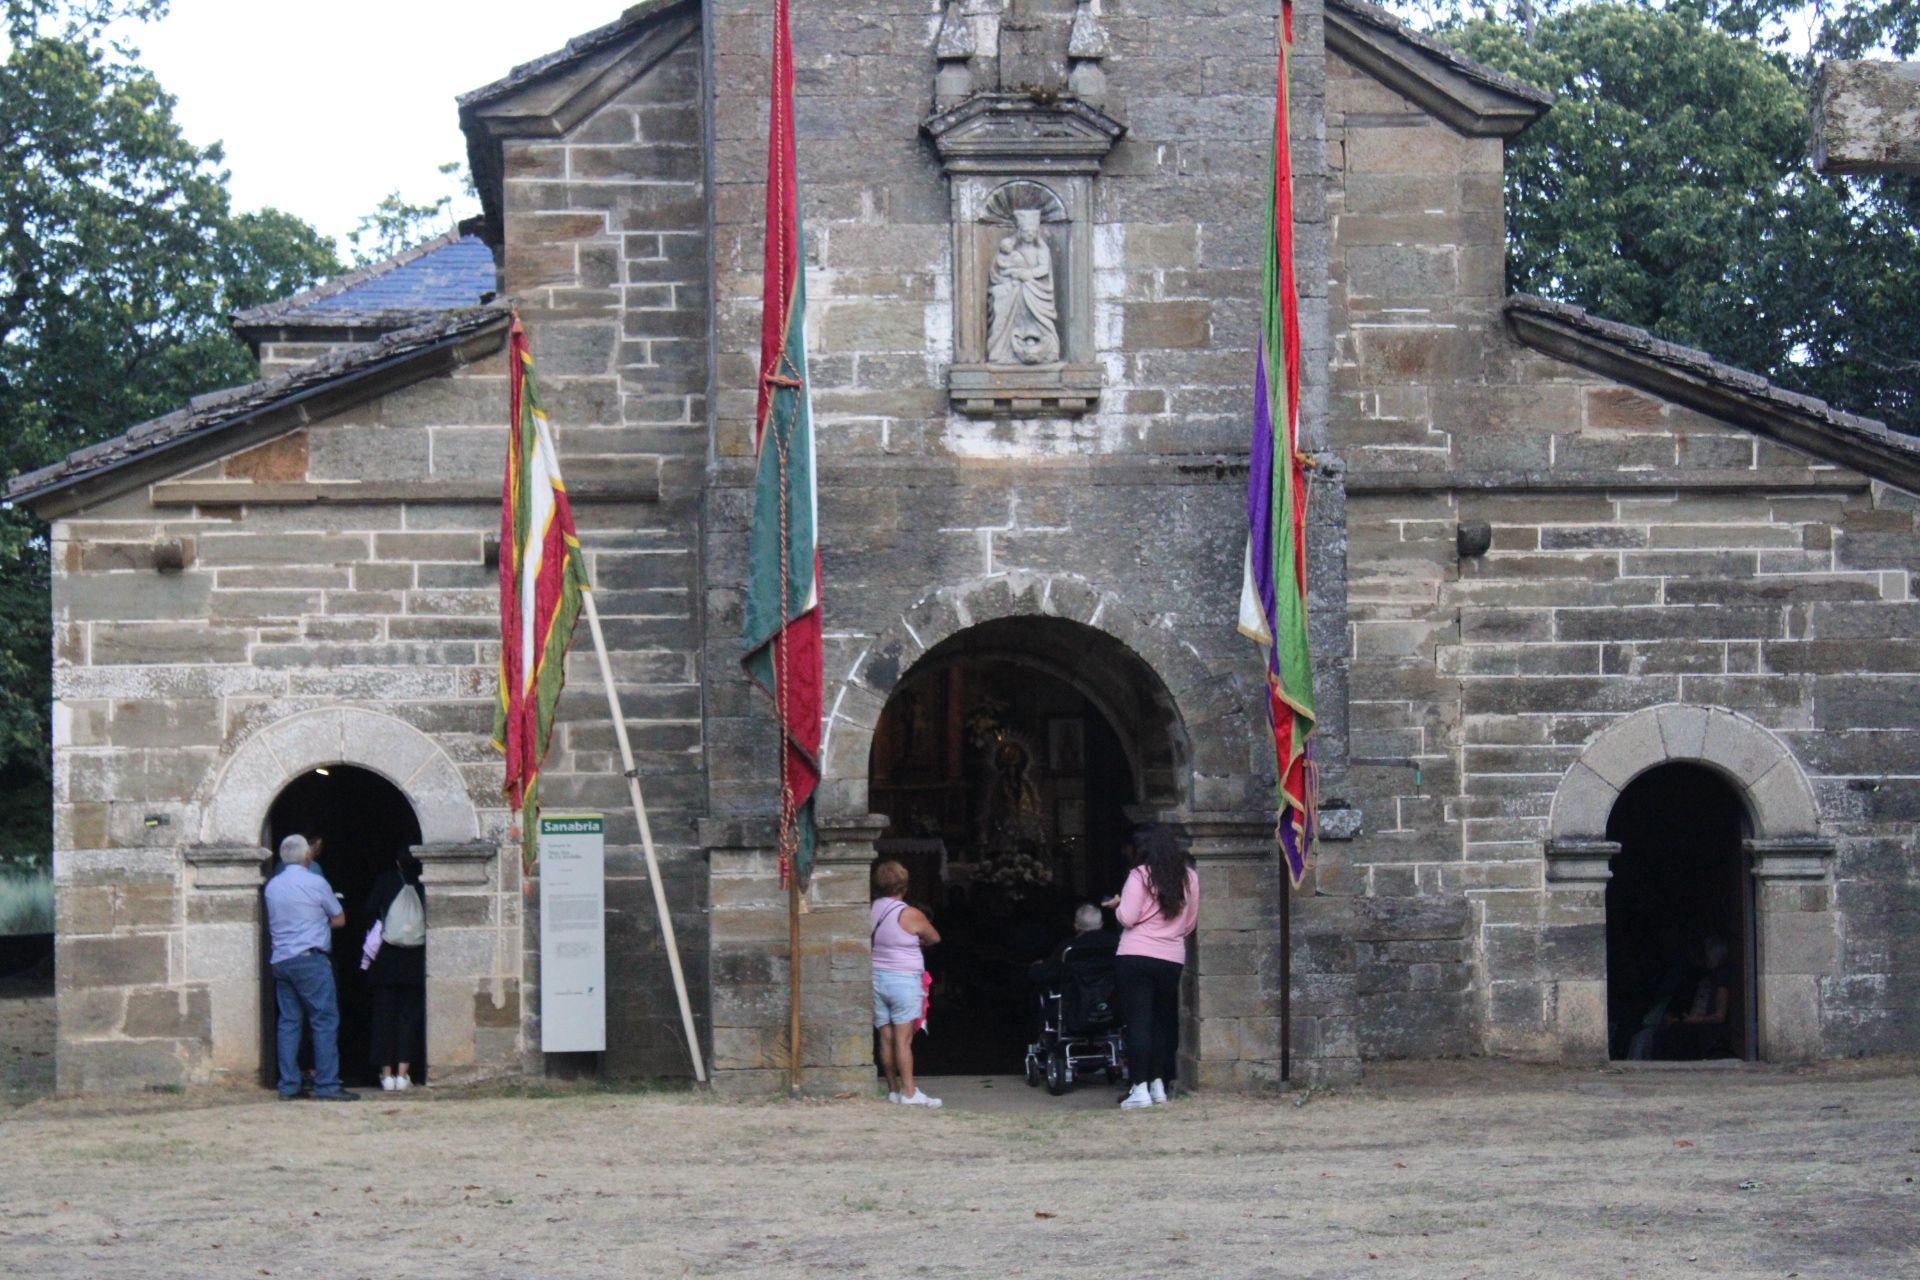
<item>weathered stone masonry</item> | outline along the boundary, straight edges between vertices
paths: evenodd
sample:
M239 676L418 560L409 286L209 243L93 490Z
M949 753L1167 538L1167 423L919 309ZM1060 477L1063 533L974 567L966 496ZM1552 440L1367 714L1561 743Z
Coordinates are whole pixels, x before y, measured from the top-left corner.
M759 316L769 14L748 0L653 0L460 101L485 214L479 226L238 320L267 380L208 398L13 486L53 527L56 629L55 786L61 1089L113 1089L251 1075L259 1065L258 864L266 806L316 763L360 764L399 786L421 820L430 899L429 1057L438 1080L539 1070L536 949L492 752L497 504L509 308L527 325L588 553L710 1060L730 1093L785 1086L786 920L772 870L774 727L737 667ZM1368 1058L1490 1052L1589 1062L1605 1054L1607 817L1625 786L1662 763L1703 763L1739 792L1755 889L1760 1054L1778 1060L1920 1048L1920 754L1915 445L1881 428L1582 312L1503 291L1502 146L1549 102L1352 0L1298 0L1293 98L1318 693L1327 840L1294 909L1294 1052L1306 1079L1352 1078ZM885 818L870 811L868 754L886 700L919 660L958 647L1062 670L1105 707L1140 762L1134 813L1180 824L1207 884L1186 994L1183 1078L1200 1086L1263 1087L1278 1076L1278 878L1258 660L1235 628L1278 1L819 0L795 26L812 399L820 447L828 693L822 860L804 920L805 1077L819 1091L868 1080L866 869ZM677 1075L688 1068L596 669L575 652L544 801L609 815L610 1074ZM1072 172L1056 236L1066 371L965 370L984 284L974 209L997 182ZM1078 129L1068 158L977 135L1000 119Z

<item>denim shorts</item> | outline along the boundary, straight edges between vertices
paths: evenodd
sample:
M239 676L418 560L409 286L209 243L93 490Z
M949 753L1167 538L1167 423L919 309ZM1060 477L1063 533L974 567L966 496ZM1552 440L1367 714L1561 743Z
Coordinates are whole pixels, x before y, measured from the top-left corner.
M910 1024L919 1018L924 1006L922 975L918 973L876 970L872 973L874 1027L881 1028L891 1025Z

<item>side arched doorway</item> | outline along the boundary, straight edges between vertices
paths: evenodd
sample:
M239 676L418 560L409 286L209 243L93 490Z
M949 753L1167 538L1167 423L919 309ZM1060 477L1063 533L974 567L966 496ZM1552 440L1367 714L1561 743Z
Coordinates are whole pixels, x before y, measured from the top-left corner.
M359 966L361 945L373 921L365 907L375 879L421 841L421 827L412 805L398 787L370 769L334 762L309 769L288 782L268 808L261 843L274 850L285 836L298 833L323 842L316 869L326 876L342 904L347 923L333 934L332 960L341 1016L339 1049L342 1079L348 1086L378 1084L371 1056L372 995ZM275 1080L275 989L271 973L265 969L267 947L262 939L262 1080L271 1085ZM411 1063L414 1082L424 1084L426 1076L424 1029ZM268 875L278 866L270 857Z
M1150 668L1117 641L1095 628L1059 618L1010 616L967 628L930 649L894 687L874 732L868 778L871 808L890 820L876 850L907 865L912 878L908 899L929 909L945 940L929 959L936 981L934 1032L917 1050L921 1075L1008 1074L1019 1070L1032 1026L1027 967L1070 933L1075 909L1118 892L1128 866L1129 810L1173 808L1184 753L1172 700Z
M1669 961L1670 951L1687 952L1716 931L1728 944L1724 968L1732 1025L1720 1032L1722 1054L1779 1062L1808 1061L1824 1053L1823 989L1834 973L1839 939L1832 865L1835 853L1809 780L1787 745L1763 725L1729 709L1673 703L1641 710L1613 722L1590 739L1555 791L1549 815L1545 876L1557 919L1542 932L1557 959L1552 970L1562 1054L1575 1062L1617 1057L1653 1009L1662 973L1694 970L1692 960ZM1684 1001L1691 1010L1698 982Z
M1610 1058L1658 1060L1754 1057L1754 892L1743 848L1747 818L1740 797L1720 773L1698 764L1674 762L1647 771L1623 789L1607 821L1607 839L1618 845L1605 891Z

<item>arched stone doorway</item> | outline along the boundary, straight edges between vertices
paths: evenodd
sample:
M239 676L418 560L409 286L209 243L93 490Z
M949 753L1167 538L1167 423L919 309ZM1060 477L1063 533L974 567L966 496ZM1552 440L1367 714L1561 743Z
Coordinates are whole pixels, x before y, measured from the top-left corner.
M372 994L359 970L359 948L373 922L365 907L376 878L421 842L419 822L403 792L378 774L355 766L337 763L319 766L292 779L269 808L262 844L276 850L282 838L297 833L321 844L316 866L339 896L346 924L334 934L332 957L340 1015L338 1046L342 1079L350 1088L378 1083L369 1054L372 1028ZM278 1010L269 970L262 973L262 1074L264 1084L276 1081L274 1030ZM424 1041L407 1057L416 1083L426 1083Z
M1132 651L1093 627L1058 617L1012 617L981 622L934 645L895 686L875 729L869 764L869 803L889 821L875 849L906 864L914 877L909 896L933 913L946 939L931 959L944 1031L923 1048L922 1074L1006 1074L1018 1067L1030 1027L1026 970L1070 932L1074 909L1117 893L1129 865L1123 850L1137 816L1175 808L1184 749L1176 708L1158 677Z
M1614 1059L1680 1060L1753 1057L1752 978L1753 891L1742 848L1747 818L1737 794L1721 775L1701 765L1669 761L1630 781L1609 815L1607 835L1621 850L1612 858L1605 893L1610 1057Z
M318 769L339 767L366 775L402 798L418 825L414 851L423 863L428 915L428 1053L441 1082L518 1069L522 1037L520 994L520 901L517 857L502 857L500 840L486 837L459 768L436 740L398 718L360 707L329 707L297 712L249 734L215 772L201 795L200 841L185 848L188 900L183 938L187 977L208 986L213 1010L213 1064L218 1071L252 1076L262 1063L262 931L259 889L282 798ZM357 950L360 938L336 943Z
M1209 661L1171 629L1133 612L1120 597L1074 575L1012 571L933 589L866 640L843 677L830 674L819 808L821 848L800 931L809 977L802 984L803 1088L816 1093L870 1087L873 1081L867 924L870 863L888 822L869 800L875 737L892 695L928 658L992 648L1004 656L1068 676L1135 753L1127 760L1146 808L1185 831L1202 870L1201 922L1185 994L1182 1078L1204 1086L1256 1086L1278 1079L1279 1050L1271 958L1278 936L1281 873L1273 839L1270 782L1253 764L1272 752L1257 682ZM715 1087L729 1092L767 1092L786 1087L786 902L774 887L774 825L768 817L715 816L700 823L701 840L708 850Z
M1831 878L1832 842L1823 836L1814 792L1803 770L1780 739L1749 717L1722 708L1669 704L1628 715L1595 735L1561 781L1550 808L1545 872L1552 899L1543 927L1543 952L1558 957L1554 974L1564 1055L1575 1060L1603 1060L1608 1054L1608 887L1623 847L1610 823L1637 779L1677 764L1702 770L1732 795L1741 824L1740 856L1732 875L1750 877L1752 914L1745 936L1754 988L1747 1040L1758 1058L1780 1062L1809 1060L1822 1054L1821 986L1837 963L1838 936Z

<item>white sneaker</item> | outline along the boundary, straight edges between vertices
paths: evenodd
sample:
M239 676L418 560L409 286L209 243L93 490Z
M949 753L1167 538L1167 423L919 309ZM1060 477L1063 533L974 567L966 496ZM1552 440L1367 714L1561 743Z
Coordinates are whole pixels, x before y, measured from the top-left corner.
M399 1087L396 1081L396 1078L390 1075L382 1075L380 1078L380 1086L382 1090L391 1091Z
M413 1086L409 1076L404 1074L393 1077L394 1081L393 1088L398 1091L410 1090Z
M938 1109L943 1105L940 1099L931 1097L917 1087L913 1095L901 1097L901 1102L905 1105L926 1107L930 1109Z
M1131 1088L1127 1095L1118 1103L1122 1109L1139 1109L1152 1107L1153 1103L1147 1083L1136 1083Z
M1156 1078L1149 1083L1149 1095L1152 1103L1156 1105L1167 1104L1168 1096L1163 1080Z
M889 1091L887 1095L887 1102L893 1104L899 1104L903 1102L902 1095L896 1091Z

